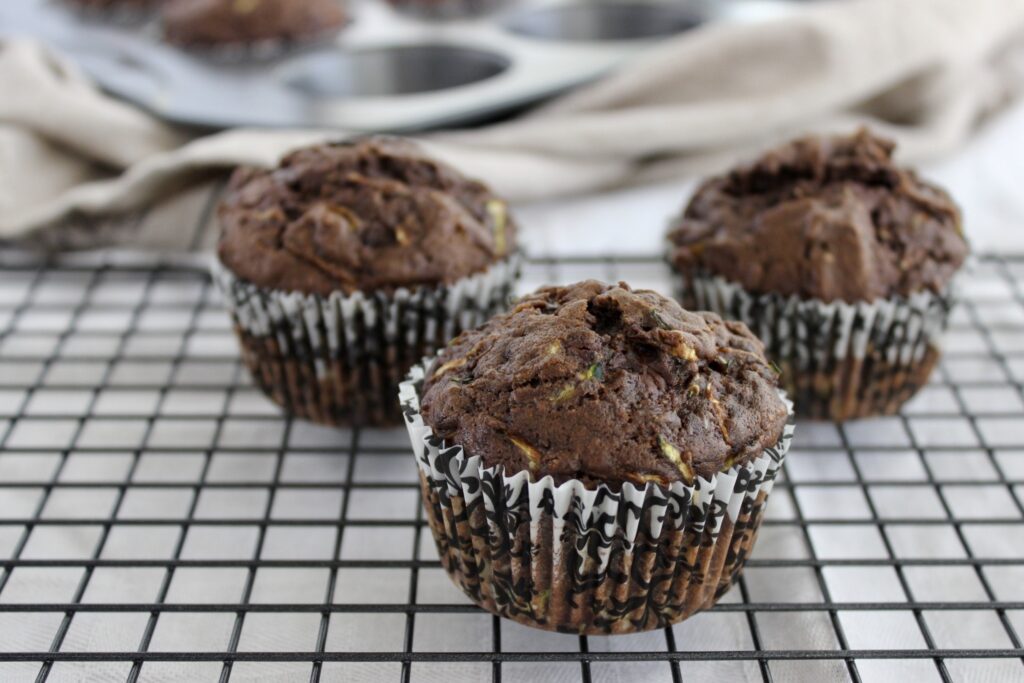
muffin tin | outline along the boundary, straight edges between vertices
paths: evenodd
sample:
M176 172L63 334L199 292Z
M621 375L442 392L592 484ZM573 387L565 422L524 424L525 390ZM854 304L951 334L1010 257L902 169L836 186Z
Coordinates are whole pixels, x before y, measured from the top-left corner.
M194 53L161 42L159 22L103 21L72 11L57 0L21 0L0 3L0 34L36 36L70 56L105 89L172 121L215 128L237 126L336 127L349 130L403 132L482 120L596 78L659 40L711 21L758 19L788 11L793 2L756 0L618 0L598 2L583 0L524 0L482 17L434 21L399 12L377 0L349 0L352 22L331 42L235 54Z

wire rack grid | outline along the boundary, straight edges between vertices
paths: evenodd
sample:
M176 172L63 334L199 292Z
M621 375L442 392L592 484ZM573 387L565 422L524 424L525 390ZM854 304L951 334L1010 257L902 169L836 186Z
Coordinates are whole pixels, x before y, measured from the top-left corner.
M0 281L0 680L87 681L691 681L697 680L918 681L1024 680L1024 258L981 257L969 274L940 369L900 416L843 424L801 423L755 552L738 584L715 608L671 628L633 636L581 637L536 631L486 614L468 602L443 573L421 512L416 477L404 431L334 430L286 419L256 390L240 364L227 317L201 264L127 261L110 256L46 263L8 260ZM597 257L531 260L521 288L594 277L668 291L669 274L658 258Z

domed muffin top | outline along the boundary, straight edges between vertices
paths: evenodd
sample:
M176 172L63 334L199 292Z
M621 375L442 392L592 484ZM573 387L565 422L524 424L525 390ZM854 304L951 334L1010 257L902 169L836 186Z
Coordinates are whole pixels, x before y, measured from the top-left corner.
M829 301L868 301L927 290L941 292L968 254L957 207L943 190L918 178L914 172L895 165L892 159L893 143L861 130L851 136L802 138L767 153L753 163L703 183L669 233L671 262L683 273L702 271L728 279L755 293L775 293Z
M514 309L455 339L430 367L421 396L421 413L426 424L449 443L462 445L470 456L479 455L487 466L503 465L507 475L526 470L534 480L550 475L557 483L576 478L590 484L607 484L615 488L628 481L640 486L649 481L664 485L711 476L725 468L750 461L778 442L787 419L787 409L777 390L777 375L764 358L763 346L741 322L726 322L713 313L691 313L655 292L587 280L570 286L544 288L522 299Z
M349 143L315 146L290 153L275 170L240 168L234 175L218 210L222 231L218 251L221 262L239 277L264 287L325 295L338 290L348 293L447 283L482 271L515 249L516 227L503 201L493 196L487 187L424 155L416 144L397 139L376 137Z
M176 0L164 2L162 21L165 37L169 42L185 46L206 47L252 43L267 40L298 41L315 38L340 28L346 21L345 14L339 0Z

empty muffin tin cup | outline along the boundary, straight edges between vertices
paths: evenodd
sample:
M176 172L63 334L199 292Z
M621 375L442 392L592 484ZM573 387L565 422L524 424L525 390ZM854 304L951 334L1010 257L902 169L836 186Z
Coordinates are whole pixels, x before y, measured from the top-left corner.
M582 3L526 9L513 13L501 22L502 26L511 33L537 39L553 41L614 41L651 39L683 32L704 23L705 18L699 8L688 2L677 3L628 2Z
M370 97L414 94L445 90L475 83L497 76L509 67L509 59L500 54L470 47L440 44L420 44L352 51L319 51L293 59L283 72L283 77L290 87L317 97Z

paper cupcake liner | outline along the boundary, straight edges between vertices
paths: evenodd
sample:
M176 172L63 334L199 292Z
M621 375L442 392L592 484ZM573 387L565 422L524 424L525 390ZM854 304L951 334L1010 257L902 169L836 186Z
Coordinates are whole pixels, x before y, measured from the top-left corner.
M401 403L419 472L425 511L444 566L453 580L479 607L524 624L550 630L584 634L628 633L663 627L709 607L734 583L753 547L769 494L790 444L794 428L792 414L778 443L748 464L724 471L709 480L698 478L693 486L677 482L668 487L648 483L643 489L626 482L618 492L605 485L590 487L576 479L557 486L549 475L534 483L525 471L507 476L501 466L485 467L480 456L467 456L460 445L445 444L423 421L419 411L419 395L430 360L414 367L400 387Z
M910 296L850 304L842 301L828 303L773 294L757 295L746 292L740 285L716 276L700 274L682 277L679 299L686 308L717 312L725 318L742 321L764 342L767 356L782 370L782 383L801 416L839 420L894 413L925 384L940 354L941 339L957 297L955 283L939 294L923 291Z
M393 292L317 295L267 289L240 279L216 260L212 274L222 292L242 348L243 361L262 390L290 414L327 425L400 425L401 413L394 391L410 368L426 354L435 352L465 329L477 326L506 306L519 274L521 256L514 255L477 274L440 287L400 288Z

